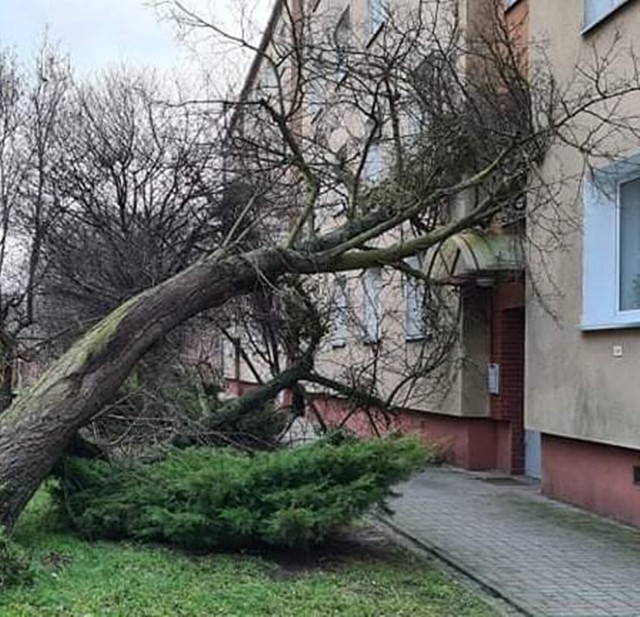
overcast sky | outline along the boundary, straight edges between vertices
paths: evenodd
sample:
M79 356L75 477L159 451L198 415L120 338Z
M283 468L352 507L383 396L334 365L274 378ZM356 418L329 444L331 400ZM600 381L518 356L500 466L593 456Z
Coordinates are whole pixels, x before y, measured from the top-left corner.
M0 0L0 46L14 48L21 57L28 59L36 54L44 32L48 30L48 38L71 56L72 64L77 72L85 75L118 63L141 64L163 71L191 69L199 63L217 64L212 57L206 57L205 50L214 46L201 40L198 54L193 54L194 40L189 38L189 47L179 43L176 26L168 21L162 22L146 0ZM185 4L205 17L229 28L237 28L240 13L239 0L183 0ZM273 0L243 0L246 7L245 14L249 16L257 30L265 23Z

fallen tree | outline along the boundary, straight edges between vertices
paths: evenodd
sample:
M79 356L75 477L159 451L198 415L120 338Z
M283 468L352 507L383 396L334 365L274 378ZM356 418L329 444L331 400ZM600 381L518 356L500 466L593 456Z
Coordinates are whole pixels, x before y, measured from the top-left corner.
M45 477L76 431L111 399L138 360L155 341L183 321L203 310L224 304L229 298L248 292L255 286L260 273L273 278L285 271L286 266L279 251L266 249L253 255L224 258L215 253L166 282L133 298L114 311L78 341L58 360L54 363L31 390L17 400L0 418L0 522L10 528L34 491Z
M0 524L11 527L34 492L47 475L78 429L112 399L134 366L154 342L178 325L202 311L224 305L230 299L250 292L265 278L275 283L280 276L294 272L304 274L362 268L371 263L393 263L404 256L434 244L455 231L462 223L455 224L437 234L375 251L347 251L359 236L367 235L378 226L386 229L389 222L383 211L362 219L359 225L351 225L340 233L334 232L314 242L305 251L277 247L260 249L241 255L227 255L223 252L216 252L163 283L136 296L115 310L85 335L54 363L30 390L20 397L0 418ZM475 213L474 217L485 217L489 210Z

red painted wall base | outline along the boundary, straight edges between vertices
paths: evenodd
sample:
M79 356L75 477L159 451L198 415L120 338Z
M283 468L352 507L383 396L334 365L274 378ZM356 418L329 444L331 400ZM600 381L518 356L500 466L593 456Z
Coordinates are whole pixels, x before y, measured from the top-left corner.
M640 526L640 486L634 483L633 466L640 466L640 451L547 435L542 435L542 490L548 496L571 503L629 524Z
M443 460L453 465L470 470L497 470L513 474L523 473L521 468L515 466L512 454L519 429L510 422L491 418L458 417L441 414L405 410L393 416L388 416L374 412L370 415L360 411L353 413L343 399L327 396L316 396L311 403L313 410L328 425L344 425L362 437L394 431L417 434L427 445L434 446ZM257 387L252 383L226 379L225 391L234 396L241 395ZM283 392L281 403L285 405L289 404L289 392ZM309 418L313 420L313 413L306 412Z
M344 424L360 436L371 436L377 431L381 434L391 431L418 434L426 444L435 446L444 460L456 466L471 470L491 470L496 469L509 473L517 473L521 471L511 468L512 460L510 454L512 437L509 423L486 418L464 418L432 413L414 412L408 410L399 413L390 418L379 415L374 417L373 423L367 414L361 412L352 414ZM327 425L341 425L348 414L348 409L342 400L330 397L317 397L312 404Z

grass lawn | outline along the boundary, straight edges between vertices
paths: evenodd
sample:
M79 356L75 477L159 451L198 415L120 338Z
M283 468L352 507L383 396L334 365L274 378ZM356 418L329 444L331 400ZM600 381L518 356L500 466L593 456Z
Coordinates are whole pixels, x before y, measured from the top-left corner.
M0 595L0 613L3 617L59 615L85 617L120 616L132 617L173 616L332 616L415 616L488 617L496 614L473 594L424 562L396 550L378 536L364 532L358 533L359 541L347 540L312 556L280 553L268 556L216 554L205 556L193 556L162 548L100 542L90 543L55 530L48 520L48 497L41 491L23 516L16 532L16 540L34 557L36 573L34 585L14 588Z

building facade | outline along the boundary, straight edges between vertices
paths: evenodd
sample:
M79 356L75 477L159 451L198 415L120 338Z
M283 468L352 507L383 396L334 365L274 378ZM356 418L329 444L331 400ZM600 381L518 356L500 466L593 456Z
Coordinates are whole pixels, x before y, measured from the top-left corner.
M557 145L549 154L541 172L552 182L561 161L567 179L559 190L558 198L578 224L568 234L565 249L549 255L549 262L537 267L553 274L556 290L548 284L526 306L525 379L525 426L541 437L542 487L547 494L636 525L640 524L640 399L634 380L640 359L635 282L640 271L636 255L639 239L636 217L640 215L640 197L635 189L639 172L637 154L640 143L630 131L604 132L599 150L603 153L588 160L574 149ZM634 35L640 25L639 3L616 0L572 0L560 3L543 0L530 3L530 38L547 40L546 53L560 83L569 83L576 78L576 67L583 63L593 66L615 48L607 67L599 67L603 80L632 82L635 71L634 54L639 50ZM618 102L622 116L631 128L639 100L636 92L630 92ZM606 127L605 117L595 113L582 127L587 131Z
M597 137L598 146L585 151L556 139L540 166L535 182L554 191L553 199L535 201L542 191L527 194L527 223L495 221L487 228L461 231L410 266L427 271L431 278L455 287L458 297L456 362L441 365L428 379L417 380L391 419L358 412L331 388L312 387L314 411L329 423L345 423L362 434L398 428L420 434L452 463L473 470L495 469L540 479L544 493L633 524L640 524L640 403L633 378L640 363L640 292L640 157L632 126L638 101L633 87L615 102L616 117L629 118L629 126L617 131L607 105L581 118L578 132ZM510 37L524 73L543 65L549 68L555 86L569 96L574 83L586 88L637 78L633 35L640 25L640 8L634 0L432 0L420 20L441 19L441 41L450 40L452 22L465 45L494 35L496 25ZM331 337L317 358L323 373L339 377L346 369L370 363L372 349L388 351L388 365L376 374L381 395L399 388L409 359L428 346L429 336L421 320L421 287L396 271L375 268L326 281L334 305ZM335 55L335 71L310 80L296 125L300 135L321 134L324 113L332 127L326 143L332 151L364 150L363 177L373 185L394 162L383 136L343 146L361 121L352 116L332 117L330 110L340 109L338 97L331 99L349 66L341 64L341 49L359 49L373 55L387 28L400 24L412 5L399 0L292 0L290 5L278 1L260 50L273 49L275 33L295 32L296 19L314 20L316 36L329 35ZM253 380L234 348L227 356L227 378L237 391ZM242 96L264 81L265 62L259 53ZM280 86L298 88L294 71L279 79ZM460 74L468 75L482 68L469 59ZM465 208L464 195L449 205L454 213ZM403 121L408 128L417 120L409 113ZM433 376L448 387L432 389ZM550 220L548 225L534 224L534 217ZM330 205L327 216L336 217Z

